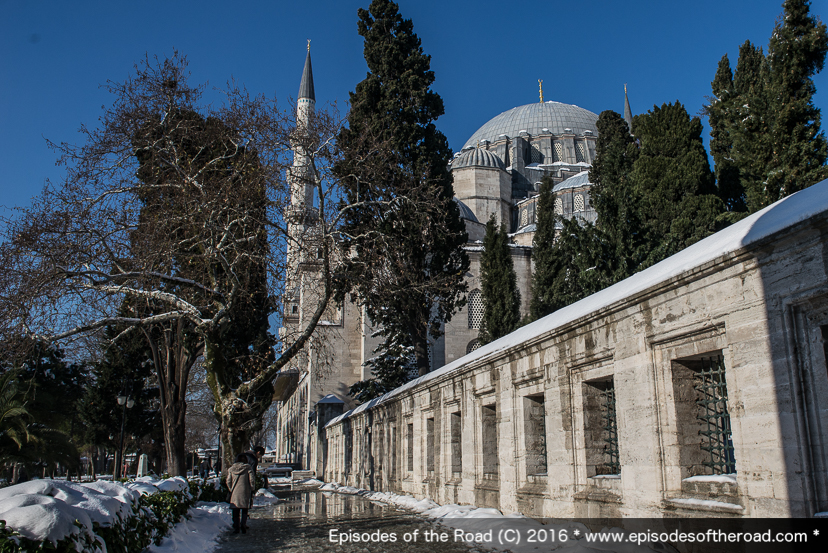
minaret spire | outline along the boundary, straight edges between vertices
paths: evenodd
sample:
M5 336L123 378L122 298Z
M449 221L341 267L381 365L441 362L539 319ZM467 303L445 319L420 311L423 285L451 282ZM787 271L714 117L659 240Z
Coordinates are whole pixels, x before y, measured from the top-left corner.
M543 94L543 90L542 86L543 80L538 79L539 87L539 93L540 103L543 103L544 101Z
M628 125L629 131L632 135L632 115L630 106L627 94L627 85L625 82L624 86L625 96L624 115L624 119Z
M315 103L315 95L312 71L312 68L310 52L310 40L308 40L306 60L300 84L298 99L308 99Z

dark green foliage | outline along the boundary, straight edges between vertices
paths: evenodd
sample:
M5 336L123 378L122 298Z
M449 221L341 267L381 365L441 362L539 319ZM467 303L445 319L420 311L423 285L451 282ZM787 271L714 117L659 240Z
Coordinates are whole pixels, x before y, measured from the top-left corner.
M338 136L343 159L334 168L346 188L347 206L342 235L348 265L339 278L341 300L348 291L364 308L372 323L381 329L386 339L383 348L412 347L420 375L428 371L428 336L439 337L442 325L464 301L464 275L470 263L462 247L467 238L453 195L452 178L447 168L452 155L446 139L433 123L444 111L442 99L429 88L434 81L429 56L425 55L411 21L401 18L396 4L387 0L374 0L368 10L359 9L359 34L365 38L364 54L370 72L350 96L351 106L347 127ZM408 360L397 357L400 371Z
M517 279L510 250L506 228L498 228L493 214L486 226L486 232L483 243L484 249L481 258L481 288L484 306L483 322L480 331L479 339L485 344L512 332L520 325L520 292L517 286Z
M380 396L407 382L417 373L413 347L405 344L406 335L402 332L389 332L386 339L374 352L375 356L364 363L371 370L372 378L358 382L350 387L349 394L360 404Z
M621 280L634 273L647 255L643 226L638 209L641 199L631 176L634 164L640 153L639 146L632 137L623 118L617 112L605 111L600 114L597 125L599 135L596 144L596 156L590 171L591 199L597 214L597 224L611 249L609 256L610 269L606 277L611 283Z
M0 428L0 448L3 460L19 462L29 466L32 472L34 464L54 466L57 462L66 467L75 468L79 460L74 438L81 431L78 416L79 399L87 382L87 369L83 364L65 362L63 350L39 341L24 339L19 351L25 352L13 360L0 363L0 372L5 374L12 373L7 386L16 390L15 397L22 401L25 412L16 417L14 428ZM16 432L22 425L26 425L24 432Z
M718 223L717 218L724 210L724 205L717 195L701 136L702 124L698 117L690 118L683 106L678 102L653 108L650 112L634 117L635 138L640 141L640 153L634 163L630 178L634 187L637 217L641 224L647 256L637 270L652 265L716 231Z
M532 253L534 264L534 272L532 276L532 299L530 305L530 315L533 321L554 311L555 300L551 295L551 283L555 276L555 224L558 218L554 215L554 195L553 191L554 183L551 178L545 176L541 182L536 210L536 230L533 240L533 248Z
M729 61L726 56L722 58L712 85L713 95L706 109L711 125L711 152L715 162L719 193L730 211L754 212L789 194L805 188L828 176L828 145L820 128L821 111L813 105L814 86L812 77L823 68L828 45L826 26L810 15L810 2L806 0L786 0L783 4L783 15L777 22L765 57L763 50L747 41L740 48L736 71L731 80Z

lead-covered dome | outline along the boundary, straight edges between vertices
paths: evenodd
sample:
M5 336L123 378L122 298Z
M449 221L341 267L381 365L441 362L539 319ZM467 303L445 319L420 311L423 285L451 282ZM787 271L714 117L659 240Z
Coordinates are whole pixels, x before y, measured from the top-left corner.
M542 103L537 103L520 106L504 112L487 122L474 133L465 144L463 148L472 147L483 141L496 142L502 134L513 138L525 131L531 135L552 134L559 135L570 132L580 136L587 130L597 135L597 125L598 115L578 106L551 101Z
M490 151L478 148L474 148L463 151L455 158L451 161L451 168L456 169L466 167L481 167L501 169L505 169L504 163L497 155Z

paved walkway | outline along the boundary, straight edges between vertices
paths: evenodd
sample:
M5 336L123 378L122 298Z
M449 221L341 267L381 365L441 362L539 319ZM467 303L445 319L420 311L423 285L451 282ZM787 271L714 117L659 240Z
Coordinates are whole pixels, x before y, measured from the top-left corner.
M462 543L426 543L423 533L436 527L410 511L355 496L326 492L306 491L289 493L284 497L287 501L271 506L250 509L249 529L246 534L224 534L215 553L293 553L306 552L367 553L391 551L409 553L417 552L440 553L481 553L482 550L470 547ZM337 534L367 534L377 538L384 533L387 541L391 535L396 537L396 542L375 542L339 543L330 541L330 530L336 530ZM404 542L407 534L410 540L416 530L417 536L416 541Z

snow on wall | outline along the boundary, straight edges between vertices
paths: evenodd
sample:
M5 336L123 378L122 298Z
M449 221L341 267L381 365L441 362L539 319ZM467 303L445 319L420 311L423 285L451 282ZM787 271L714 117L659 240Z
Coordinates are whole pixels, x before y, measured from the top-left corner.
M723 256L744 250L762 240L799 223L828 211L828 178L806 189L784 198L754 214L662 261L657 264L618 283L555 312L495 341L481 347L473 352L370 401L331 420L326 426L334 425L346 418L373 407L425 382L445 375L468 364L493 358L522 343L530 341L566 325L668 281Z

